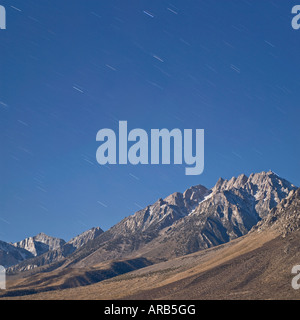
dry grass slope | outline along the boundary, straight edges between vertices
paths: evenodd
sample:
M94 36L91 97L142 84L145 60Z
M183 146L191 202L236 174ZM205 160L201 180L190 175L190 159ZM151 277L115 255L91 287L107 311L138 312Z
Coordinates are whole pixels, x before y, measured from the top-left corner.
M300 298L300 293L292 289L291 284L292 277L291 272L292 267L300 262L300 253L298 249L298 245L300 238L300 231L284 239L275 232L253 233L221 246L158 264L153 265L100 282L90 285L64 289L61 285L55 288L55 282L51 282L53 287L51 291L22 296L14 295L14 299L94 299L203 299L296 299ZM65 277L80 280L82 276L83 269L73 269L64 274ZM38 281L31 280L32 284L23 283L23 290L30 290ZM62 274L56 274L58 281L62 282Z

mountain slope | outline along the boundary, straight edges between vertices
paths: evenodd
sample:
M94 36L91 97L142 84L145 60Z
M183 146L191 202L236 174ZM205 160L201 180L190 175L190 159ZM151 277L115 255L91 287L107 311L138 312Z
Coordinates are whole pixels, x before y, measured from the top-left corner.
M132 254L157 238L162 230L169 227L179 220L184 218L194 211L197 205L207 197L212 192L202 185L198 185L188 189L183 193L176 192L172 194L164 199L160 199L153 204L148 206L144 209L137 212L133 215L126 218L114 226L99 237L81 248L68 258L68 265L75 265L78 267L95 264L104 261L122 258Z
M299 292L291 287L291 281L294 276L290 273L294 265L299 265L300 253L299 247L300 239L300 189L290 192L289 196L283 200L248 234L225 244L171 260L153 265L104 281L87 286L82 286L48 292L46 288L40 288L40 292L34 295L18 297L18 293L23 294L28 290L35 290L34 281L28 283L26 280L15 286L11 293L5 294L13 296L18 299L127 299L149 300L154 299L184 300L201 299L281 299L299 299ZM85 269L74 269L81 270L85 274Z
M135 299L141 300L160 299L176 300L211 299L256 299L268 300L273 299L299 299L299 292L291 287L291 281L294 276L290 273L294 265L299 265L300 253L299 247L300 239L300 189L290 192L289 196L278 204L251 232L244 236L222 245L137 270L109 280L96 283L87 287L79 287L50 292L43 292L33 295L20 297L24 299Z
M300 253L299 249L300 235L300 189L291 191L288 197L280 202L258 225L254 227L249 234L232 246L233 250L238 253L238 244L245 246L252 242L258 242L260 238L267 240L260 246L248 252L243 252L230 260L224 261L205 270L201 270L201 266L188 273L179 280L171 281L167 284L128 296L122 296L126 299L227 299L299 299L298 291L293 289L291 285L291 280L295 275L291 275L291 270L295 265L299 265Z
M279 203L276 207L271 210L269 215L268 215L263 219L255 226L253 228L252 232L256 231L261 232L272 229L278 231L284 238L296 231L300 230L300 187L299 189L291 191L287 197Z

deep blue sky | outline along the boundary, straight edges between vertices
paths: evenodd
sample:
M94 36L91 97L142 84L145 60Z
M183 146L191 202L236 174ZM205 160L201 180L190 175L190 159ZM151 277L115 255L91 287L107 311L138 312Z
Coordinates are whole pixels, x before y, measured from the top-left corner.
M7 30L0 30L0 126L1 130L0 195L0 239L13 242L43 232L66 240L94 226L99 226L106 230L125 217L167 195L176 191L183 191L192 185L201 184L211 188L220 176L228 178L244 173L258 172L271 169L296 185L300 186L300 137L299 133L300 75L300 32L291 28L291 9L298 2L283 0L150 0L110 1L88 0L0 0L7 10ZM184 166L116 166L102 167L96 163L96 150L99 145L95 140L97 131L103 128L117 129L119 120L127 120L129 128L205 129L205 170L201 176L184 176Z

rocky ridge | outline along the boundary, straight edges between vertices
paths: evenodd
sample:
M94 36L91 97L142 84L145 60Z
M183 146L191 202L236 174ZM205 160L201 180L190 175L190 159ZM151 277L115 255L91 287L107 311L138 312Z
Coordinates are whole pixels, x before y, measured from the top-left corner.
M4 242L1 242L11 249L10 255L14 254L18 258L8 260L11 261L4 266L8 267L9 272L17 270L22 271L33 269L39 266L58 261L66 257L79 248L103 233L103 229L96 227L86 231L66 242L62 239L51 237L43 233L41 233L36 236L27 238L19 242L12 244L8 244ZM0 264L4 262L3 254L1 255L2 251L4 251L4 245L0 247Z
M87 243L78 240L64 244L61 248L49 251L40 256L20 263L12 268L13 272L31 269L60 261L60 265L76 267L91 266L105 261L125 258L129 256L143 256L151 259L154 263L202 250L228 242L246 234L263 219L269 215L271 210L290 194L290 192L297 189L294 185L270 171L252 174L248 178L245 174L226 180L220 178L214 187L210 190L201 185L195 186L188 189L183 193L177 192L172 194L164 199L160 199L153 204L124 219L107 231L91 237ZM76 243L81 243L77 247Z

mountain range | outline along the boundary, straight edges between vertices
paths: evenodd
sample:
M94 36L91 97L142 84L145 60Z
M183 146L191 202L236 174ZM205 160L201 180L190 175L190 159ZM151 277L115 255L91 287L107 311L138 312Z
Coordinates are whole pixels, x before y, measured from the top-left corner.
M291 220L289 210L297 201L299 193L296 186L270 171L252 174L248 178L245 174L226 180L220 178L214 187L209 189L201 185L191 187L183 193L176 192L163 199L159 199L154 203L124 219L108 230L104 232L99 228L93 228L67 242L41 234L13 244L0 242L0 264L5 265L13 280L14 295L20 294L21 287L31 287L34 293L51 290L89 285L129 272L139 272L176 261L182 258L189 260L191 256L208 252L214 252L225 246L230 246L246 236L250 237L254 234L267 234L273 227L284 235L299 229L300 223L297 209ZM40 278L37 290L36 277L42 273L47 275L47 286ZM49 285L49 278L55 279L55 284Z
M36 236L27 238L19 242L13 243L7 243L0 241L0 264L7 268L16 265L25 265L26 267L20 270L22 271L37 267L36 265L27 264L27 261L31 261L35 258L43 260L43 264L47 264L56 259L57 260L69 255L79 248L103 233L103 229L96 227L88 230L66 242L62 239L49 236L43 233L40 233Z

